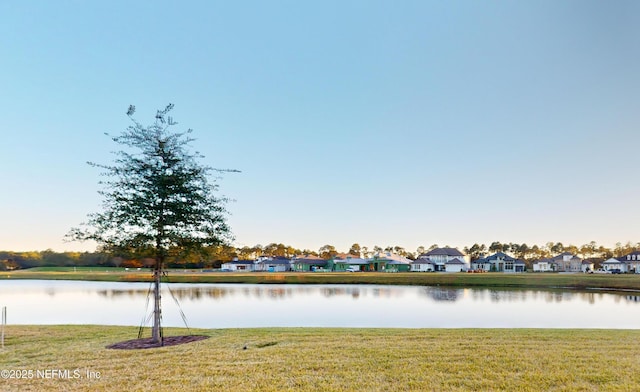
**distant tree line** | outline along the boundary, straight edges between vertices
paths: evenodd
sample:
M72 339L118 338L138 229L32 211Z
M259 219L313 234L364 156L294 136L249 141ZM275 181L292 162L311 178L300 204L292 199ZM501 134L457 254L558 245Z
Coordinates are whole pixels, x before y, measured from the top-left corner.
M428 247L420 246L413 251L409 251L399 246L374 246L370 248L355 243L343 252L338 251L335 246L327 244L317 250L301 249L280 243L271 243L265 246L260 245L237 247L223 245L206 247L201 252L194 254L186 254L177 248L171 249L167 258L167 267L172 268L220 268L222 263L235 259L248 260L255 259L261 256L272 257L316 256L327 259L343 254L366 258L378 253L392 252L413 260L425 253L440 246L436 243ZM62 267L81 266L144 268L153 266L153 249L114 249L107 252L99 249L95 252L55 252L51 250L22 252L0 251L0 270L9 270L39 267ZM592 241L581 246L565 245L559 242L549 242L543 245L533 245L513 243L503 243L496 241L488 245L475 243L460 250L471 257L471 261L499 252L503 252L526 262L529 267L532 261L555 256L566 251L597 263L613 257L619 257L640 249L640 243L617 243L614 248L607 248Z

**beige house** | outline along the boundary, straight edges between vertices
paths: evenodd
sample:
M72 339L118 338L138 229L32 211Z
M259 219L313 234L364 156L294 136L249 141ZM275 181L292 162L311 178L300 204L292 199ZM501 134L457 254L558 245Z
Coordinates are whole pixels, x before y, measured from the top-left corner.
M553 262L557 265L557 272L582 272L582 259L577 256L572 254L568 252L565 252L550 259Z

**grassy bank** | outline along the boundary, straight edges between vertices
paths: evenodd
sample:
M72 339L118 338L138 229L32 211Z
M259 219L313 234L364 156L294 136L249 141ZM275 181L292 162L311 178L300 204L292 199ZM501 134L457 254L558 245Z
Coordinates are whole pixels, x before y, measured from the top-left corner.
M547 288L600 289L623 289L640 291L640 274L607 275L603 274L581 274L535 273L513 274L493 273L479 274L457 273L348 273L344 272L322 273L222 273L181 270L170 270L169 275L170 282L193 283L232 283L285 284L289 283L302 284L375 284L441 286L464 287ZM121 268L75 268L38 268L0 273L0 279L59 279L109 281L151 281L151 273L147 270L135 270L127 271Z
M356 329L252 329L191 331L211 337L205 340L178 346L144 350L107 350L105 345L135 337L138 329L128 327L81 326L8 326L4 350L0 350L0 370L34 370L33 379L1 379L0 389L4 391L47 390L83 391L250 391L386 391L407 390L461 391L476 390L512 391L628 391L640 389L640 331L568 330L482 330L460 329L456 330ZM77 368L80 379L36 378L37 370L69 370L72 375ZM186 331L168 329L166 335L182 334Z

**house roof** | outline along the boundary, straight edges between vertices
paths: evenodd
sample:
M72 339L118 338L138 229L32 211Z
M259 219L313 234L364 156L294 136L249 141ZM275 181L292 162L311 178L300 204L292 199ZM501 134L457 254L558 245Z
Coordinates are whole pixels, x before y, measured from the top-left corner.
M270 259L260 261L260 263L264 264L281 265L289 265L291 264L291 260L284 258L276 258L269 260Z
M635 251L617 258L617 260L624 261L640 261L640 251Z
M453 259L448 261L444 264L465 264L465 263L457 258L455 258Z
M388 264L410 264L412 260L410 260L405 257L394 253L388 252L384 253L382 253L376 254L375 258L379 260L385 260L389 261Z
M435 263L428 258L419 258L414 261L410 263L413 264L433 264Z
M506 261L516 261L516 259L502 252L498 252L494 254L485 258L486 260L491 261L502 259Z
M572 256L571 260L577 261L582 259L577 256L572 254L573 253L568 252L564 252L550 259L554 261L559 261L563 259L565 255L566 256Z
M406 265L411 264L411 262L408 258L406 261L402 260L389 260L387 263L387 265Z
M312 255L302 255L298 257L294 257L294 260L325 260L320 257Z
M302 259L297 259L293 261L295 264L299 264L316 265L323 266L327 264L327 260L319 259L321 258L315 259L316 258L313 259L306 258Z
M424 254L424 256L459 256L463 257L465 255L458 250L459 249L451 248L436 248Z
M364 265L369 264L369 261L365 259L359 258L357 258L353 257L355 258L342 259L338 259L334 260L334 263L337 264L360 265Z
M255 264L255 261L251 260L232 260L234 261L229 261L222 264L229 264L242 265L251 264Z
M547 263L556 264L556 262L552 259L546 258L538 260L534 261L533 260L533 264L543 263Z

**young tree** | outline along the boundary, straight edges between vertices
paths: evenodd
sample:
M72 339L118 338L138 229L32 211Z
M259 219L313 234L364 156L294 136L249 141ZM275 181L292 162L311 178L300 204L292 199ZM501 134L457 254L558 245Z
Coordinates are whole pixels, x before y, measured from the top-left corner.
M152 335L154 342L162 344L161 330L160 281L169 251L191 252L206 247L226 244L233 238L226 222L225 198L214 196L219 187L210 177L211 172L236 172L236 170L220 170L201 165L197 162L203 155L190 152L187 147L194 140L190 137L191 129L184 132L174 132L173 127L177 124L168 114L174 107L170 103L164 110L157 111L154 123L145 127L133 118L135 107L131 105L127 113L133 123L120 136L112 137L113 141L122 147L111 166L88 162L92 166L102 169L107 180L100 182L104 189L98 192L103 198L103 212L88 214L88 221L70 231L68 237L74 240L94 240L106 251L147 248L153 249L154 299L154 316Z

